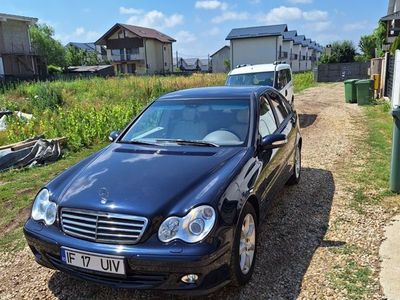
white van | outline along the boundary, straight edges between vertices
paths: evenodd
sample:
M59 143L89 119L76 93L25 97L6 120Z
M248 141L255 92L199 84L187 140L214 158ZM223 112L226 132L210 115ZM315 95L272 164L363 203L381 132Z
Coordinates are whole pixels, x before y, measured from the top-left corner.
M292 72L289 64L279 63L275 63L273 64L245 65L239 66L237 67L229 73L225 85L228 86L239 86L260 85L271 86L277 89L292 104L294 100L294 89Z

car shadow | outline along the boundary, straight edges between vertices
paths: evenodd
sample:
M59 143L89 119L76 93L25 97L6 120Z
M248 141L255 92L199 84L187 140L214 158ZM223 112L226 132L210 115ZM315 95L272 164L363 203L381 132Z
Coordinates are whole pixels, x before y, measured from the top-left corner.
M318 115L314 114L299 114L299 118L300 128L306 128L312 125L316 120Z
M335 190L335 183L332 173L326 170L305 168L302 171L302 178L299 185L286 187L280 195L274 201L267 213L266 219L259 228L258 255L254 273L251 280L246 286L239 288L228 286L213 294L208 296L207 299L296 299L301 291L301 283L314 254L318 247L342 247L345 243L341 241L324 241L324 236L328 228L330 212ZM54 295L60 299L68 299L69 295L77 295L76 290L80 291L79 296L84 299L176 299L176 297L157 292L107 288L82 281L76 280L61 272L54 272L48 284ZM179 297L179 299L189 299L186 297Z

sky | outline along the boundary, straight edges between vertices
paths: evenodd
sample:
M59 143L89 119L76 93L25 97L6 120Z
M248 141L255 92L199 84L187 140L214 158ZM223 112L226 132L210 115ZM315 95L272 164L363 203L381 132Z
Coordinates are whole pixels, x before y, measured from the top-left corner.
M176 39L173 48L174 53L178 50L178 55L184 57L198 57L205 58L229 42L224 40L232 28L278 24L288 24L289 30L297 30L299 34L303 34L321 44L325 45L337 40L352 40L357 46L360 36L371 33L376 26L379 19L387 14L388 0L242 0L165 0L161 1L151 0L59 0L55 1L35 0L0 0L0 12L21 15L38 18L40 23L45 23L53 27L55 31L55 37L64 44L71 42L94 42L116 23L122 23L154 28Z

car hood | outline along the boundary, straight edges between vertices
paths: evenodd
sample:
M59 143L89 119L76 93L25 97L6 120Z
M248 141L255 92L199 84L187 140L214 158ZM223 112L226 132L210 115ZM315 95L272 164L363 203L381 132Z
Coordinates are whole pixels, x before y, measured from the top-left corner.
M61 208L63 207L132 214L148 217L160 216L171 213L182 201L188 206L192 200L201 201L205 199L198 198L209 196L213 191L223 192L223 185L233 172L245 152L245 148L233 147L208 148L194 147L158 147L120 144L114 143L98 154L82 163L79 167L71 170L74 174L65 177L59 189L57 202ZM188 197L192 198L188 201L184 201ZM212 197L216 197L215 193Z

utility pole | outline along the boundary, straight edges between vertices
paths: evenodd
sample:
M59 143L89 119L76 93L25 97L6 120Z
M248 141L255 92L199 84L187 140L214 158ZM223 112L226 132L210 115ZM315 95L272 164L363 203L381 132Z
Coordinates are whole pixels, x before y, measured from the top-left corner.
M400 193L400 50L397 50L395 54L394 82L393 83L392 108L392 114L394 122L393 129L392 157L391 164L390 189L396 193Z
M178 51L176 51L176 68L179 69L179 62L178 55Z

